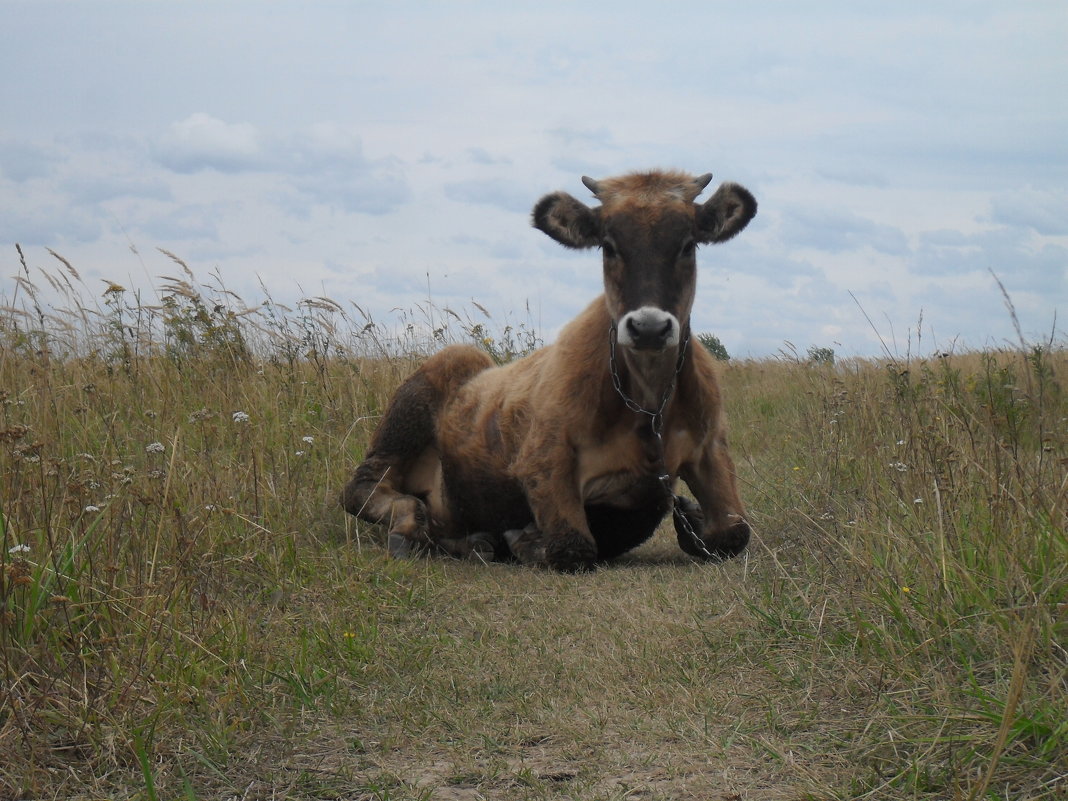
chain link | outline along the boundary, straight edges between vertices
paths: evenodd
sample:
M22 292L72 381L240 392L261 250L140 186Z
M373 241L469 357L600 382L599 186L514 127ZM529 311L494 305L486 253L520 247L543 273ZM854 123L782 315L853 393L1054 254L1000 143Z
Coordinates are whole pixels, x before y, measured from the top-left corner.
M666 452L663 440L663 413L675 390L678 377L682 370L690 340L690 333L688 328L681 342L675 371L656 411L652 411L641 406L624 392L618 369L616 354L617 329L614 324L610 326L610 372L614 388L628 409L635 413L650 417L650 426L656 447L656 462L655 467L658 479L665 495L671 501L673 517L677 526L689 537L695 547L706 557L715 558L714 554L710 552L704 542L694 530L690 521L681 507L680 498L672 489L670 476L666 463Z

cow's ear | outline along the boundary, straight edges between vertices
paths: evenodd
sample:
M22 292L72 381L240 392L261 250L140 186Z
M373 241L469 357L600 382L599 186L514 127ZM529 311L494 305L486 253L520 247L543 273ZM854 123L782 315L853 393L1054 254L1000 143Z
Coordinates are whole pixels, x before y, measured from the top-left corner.
M746 227L757 211L757 202L751 193L742 186L732 183L723 183L710 199L702 204L696 204L695 221L698 241L702 243L719 243L730 239Z
M534 226L565 246L578 249L595 247L601 245L601 222L599 209L591 209L568 194L561 192L545 195L535 206L531 217Z

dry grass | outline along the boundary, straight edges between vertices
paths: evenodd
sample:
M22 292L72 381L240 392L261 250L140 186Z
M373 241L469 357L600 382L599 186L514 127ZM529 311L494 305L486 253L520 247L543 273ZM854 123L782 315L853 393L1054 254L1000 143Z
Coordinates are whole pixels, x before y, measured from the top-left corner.
M0 798L656 799L1056 798L1068 791L1068 540L1065 533L1068 450L1068 354L1050 344L937 359L819 364L787 359L728 363L723 371L735 456L757 532L747 555L720 565L693 565L664 533L618 564L586 576L563 576L509 566L383 559L379 533L347 519L331 500L358 459L389 394L425 350L449 338L474 338L503 361L533 342L527 329L497 331L450 312L421 309L394 331L322 297L288 310L270 301L250 309L217 283L204 287L176 260L183 277L164 284L154 305L116 289L90 308L72 265L46 275L67 301L45 307L25 270L0 316L0 755Z

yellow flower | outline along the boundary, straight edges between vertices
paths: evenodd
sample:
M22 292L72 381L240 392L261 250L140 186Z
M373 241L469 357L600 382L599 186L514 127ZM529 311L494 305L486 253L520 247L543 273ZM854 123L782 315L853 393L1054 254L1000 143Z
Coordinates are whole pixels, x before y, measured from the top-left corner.
M910 593L911 592L911 588L907 586L902 586L901 588L902 592L906 593Z

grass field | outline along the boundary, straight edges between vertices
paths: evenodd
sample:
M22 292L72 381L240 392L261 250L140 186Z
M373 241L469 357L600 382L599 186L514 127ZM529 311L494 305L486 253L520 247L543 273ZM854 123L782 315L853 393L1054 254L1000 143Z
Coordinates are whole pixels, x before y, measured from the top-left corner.
M201 286L179 261L150 303L115 285L97 302L62 259L42 271L29 266L8 289L0 337L0 798L474 799L1055 799L1068 795L1068 356L1063 341L1015 344L998 351L827 364L792 358L724 363L722 373L735 457L756 536L744 556L722 564L697 565L680 553L666 530L622 561L584 576L441 560L389 561L383 555L382 532L347 519L333 499L359 459L391 391L438 341L474 338L501 360L527 348L534 334L426 307L394 331L324 298L286 309L268 299L252 310L217 285ZM43 308L34 285L48 282L67 302Z

